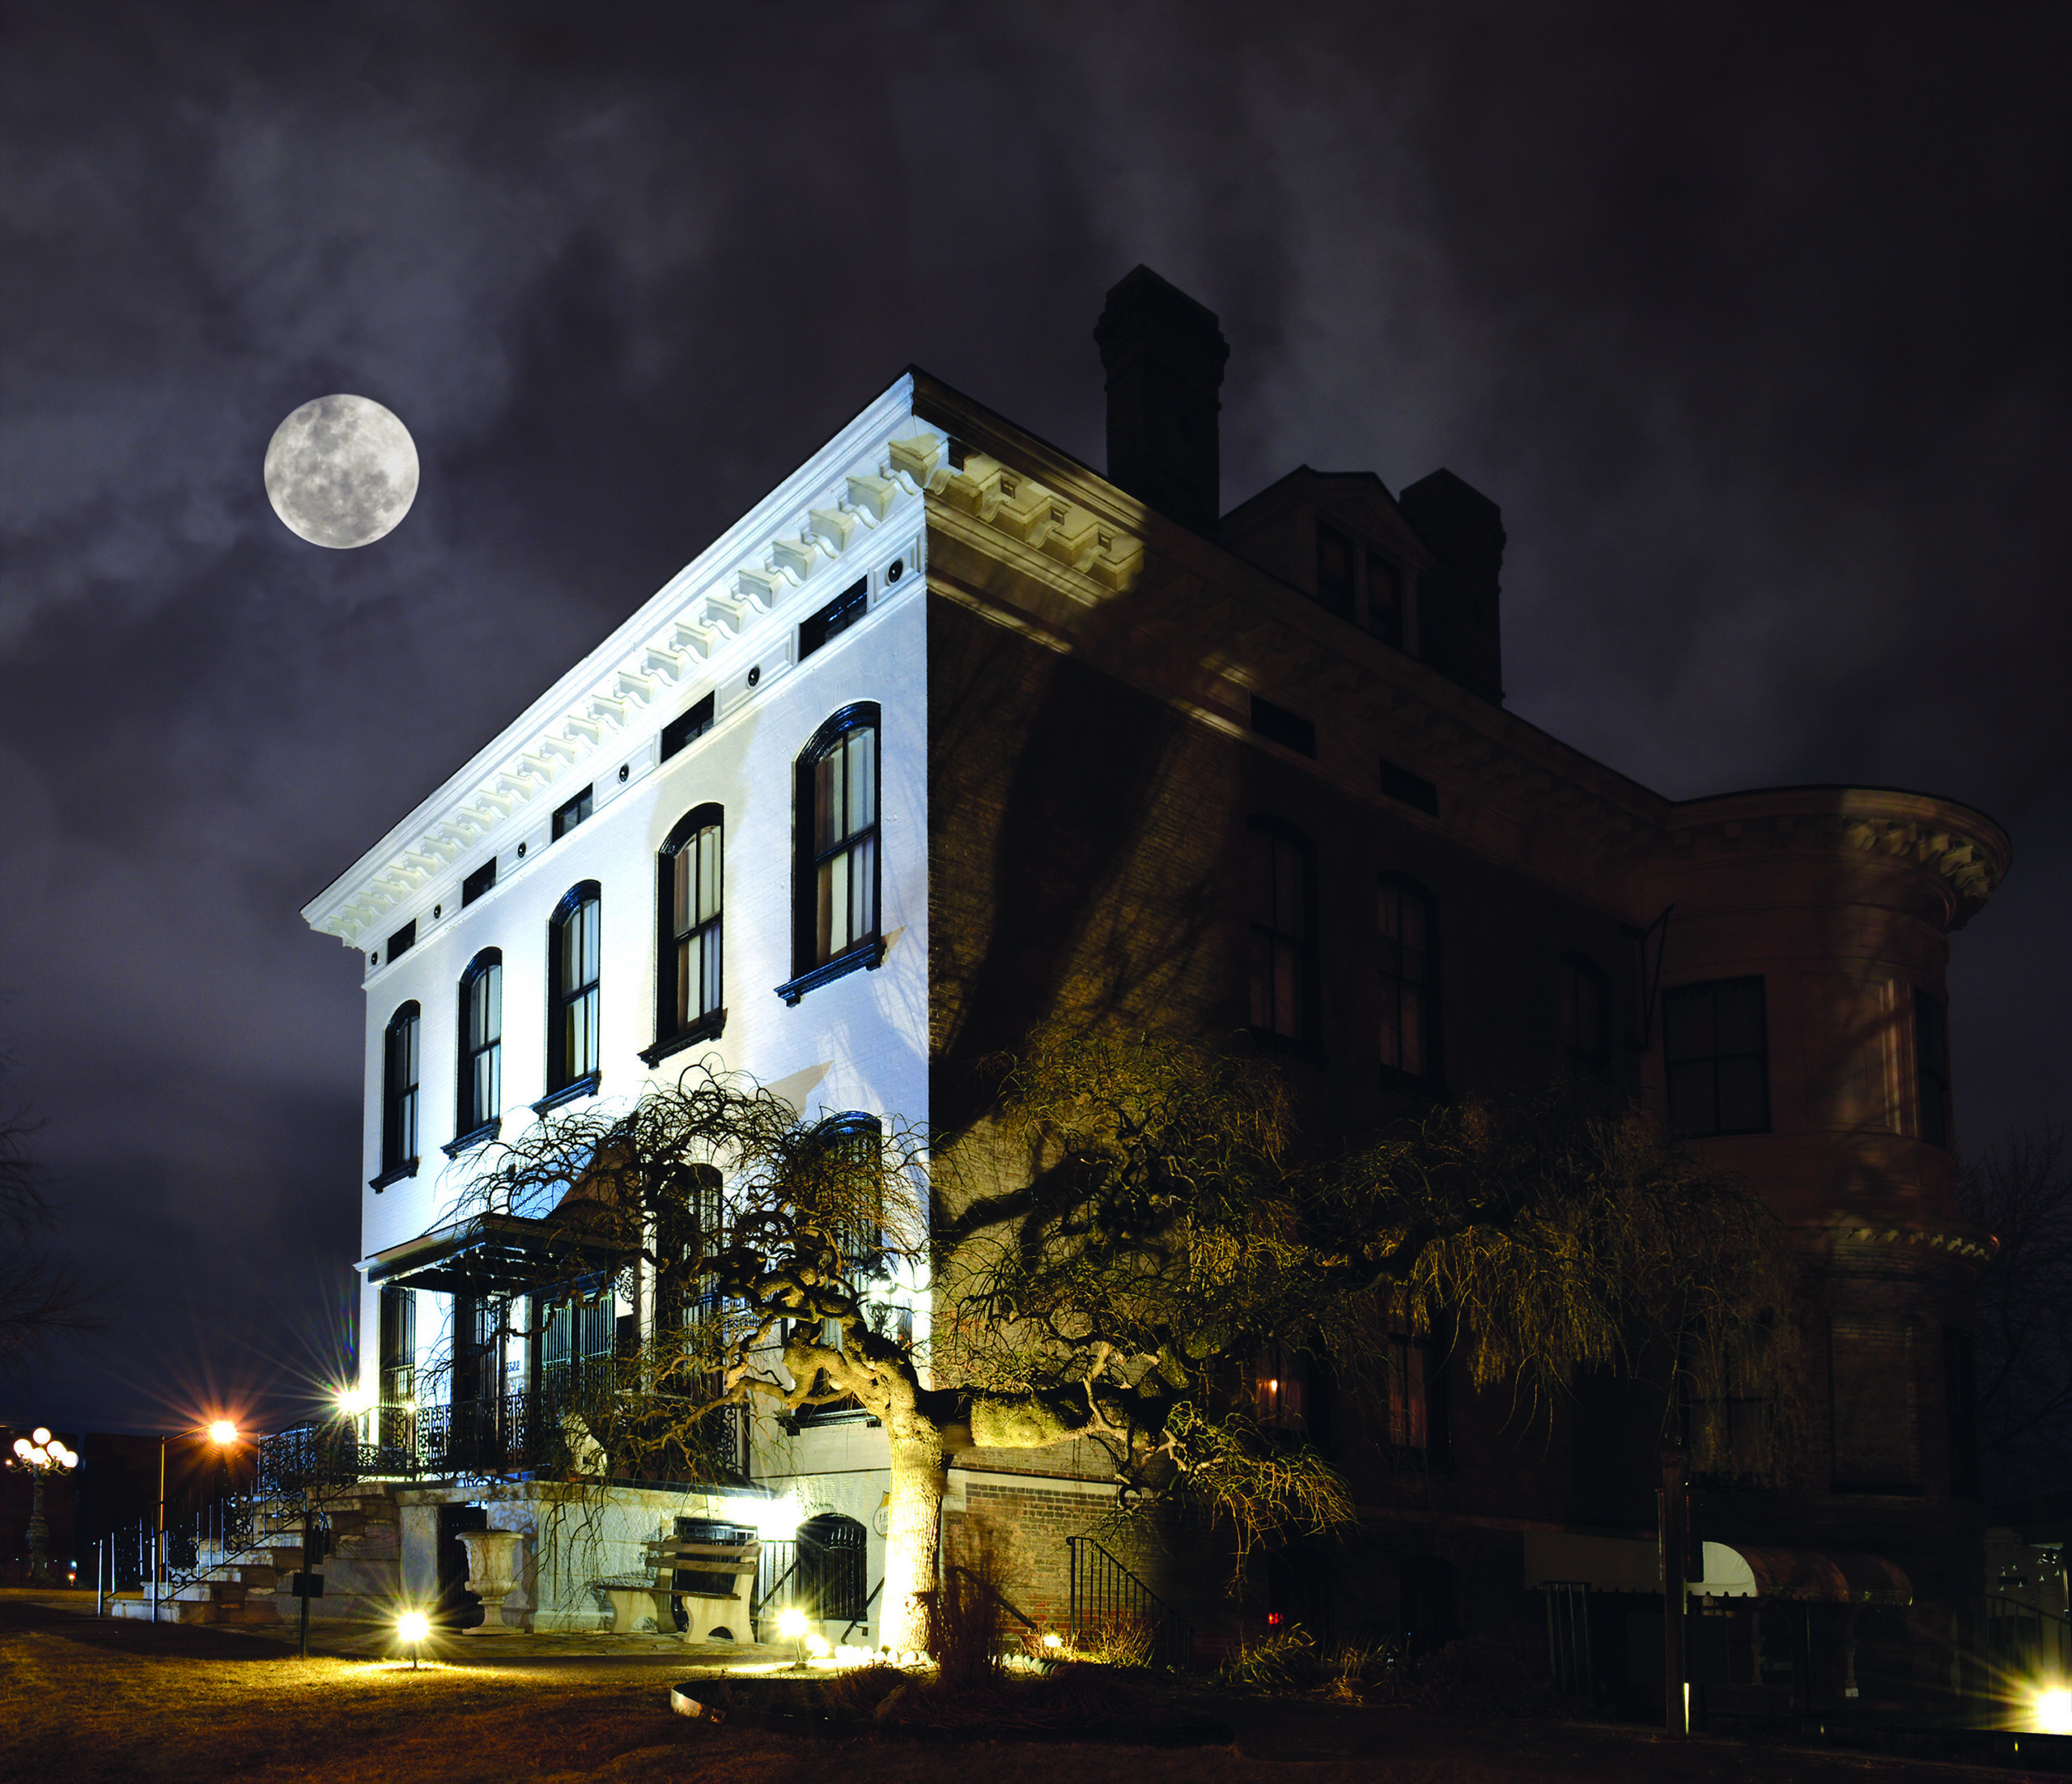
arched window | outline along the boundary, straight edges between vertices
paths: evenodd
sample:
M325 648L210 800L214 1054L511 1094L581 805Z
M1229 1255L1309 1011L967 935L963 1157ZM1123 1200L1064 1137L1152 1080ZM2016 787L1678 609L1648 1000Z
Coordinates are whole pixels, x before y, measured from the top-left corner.
M412 1000L397 1009L384 1031L381 1151L382 1174L376 1181L376 1188L399 1176L414 1174L418 1161L420 1007Z
M717 1035L723 1027L722 868L723 812L717 805L706 805L688 813L673 830L658 855L659 914L656 1043L641 1056L650 1064L679 1047Z
M594 1089L600 1067L601 891L596 881L586 881L567 893L550 922L549 940L550 1028L547 1097Z
M1378 891L1378 976L1380 996L1379 1054L1384 1077L1428 1082L1436 1078L1433 1011L1436 988L1436 958L1432 904L1424 891L1403 879L1384 878Z
M861 702L842 710L824 724L798 759L795 795L796 839L794 979L779 991L794 1005L805 991L858 967L875 967L882 958L880 896L878 706Z
M1250 1020L1256 1036L1301 1046L1314 1039L1314 988L1315 985L1314 852L1306 838L1274 818L1251 819L1247 836L1250 920Z
M502 974L500 950L490 949L477 954L461 978L458 1001L458 1095L456 1122L456 1143L487 1136L499 1119L502 1107L501 1055Z
M1567 953L1559 961L1559 1029L1563 1060L1568 1070L1580 1073L1603 1073L1609 1065L1610 1050L1608 981L1603 969L1586 956Z

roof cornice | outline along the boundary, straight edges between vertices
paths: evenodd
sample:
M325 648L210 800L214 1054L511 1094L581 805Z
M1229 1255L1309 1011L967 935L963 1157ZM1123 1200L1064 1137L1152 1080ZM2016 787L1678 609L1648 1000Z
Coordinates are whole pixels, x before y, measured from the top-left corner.
M802 589L831 596L842 561L882 529L921 530L924 483L938 454L936 435L914 420L915 374L910 370L655 594L301 911L309 925L355 948L397 919L465 855L479 854L492 839L529 823L553 788L581 784L591 759L609 743L631 744L660 726L680 703L664 699L675 690L720 683L733 668L787 635ZM898 448L915 434L928 435L906 452Z

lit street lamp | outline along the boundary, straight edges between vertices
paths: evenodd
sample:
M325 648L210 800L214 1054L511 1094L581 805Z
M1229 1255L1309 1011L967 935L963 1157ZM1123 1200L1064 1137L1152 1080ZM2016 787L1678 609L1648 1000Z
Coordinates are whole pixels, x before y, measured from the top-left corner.
M30 1548L29 1581L40 1582L49 1578L48 1528L44 1510L45 1477L53 1472L68 1472L78 1467L79 1457L44 1427L36 1427L31 1438L17 1438L13 1445L14 1456L11 1466L27 1469L32 1476L32 1514L27 1533Z
M189 1431L162 1436L153 1557L151 1622L155 1625L159 1619L161 1575L165 1572L167 1559L165 1535L167 1451L172 1435L188 1436L202 1434L219 1449L229 1448L239 1440L237 1427L227 1419L210 1422L202 1433Z

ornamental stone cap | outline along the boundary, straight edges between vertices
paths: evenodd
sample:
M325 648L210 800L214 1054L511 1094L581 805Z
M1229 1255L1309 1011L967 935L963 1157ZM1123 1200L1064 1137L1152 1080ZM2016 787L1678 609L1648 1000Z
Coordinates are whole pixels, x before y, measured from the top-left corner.
M1862 854L1916 865L1940 878L1948 898L1947 929L1960 928L1988 900L2011 865L2011 842L2002 827L1987 814L1954 801L1897 788L1814 784L1743 791L1675 802L1667 820L1672 860L1718 859L1770 850Z

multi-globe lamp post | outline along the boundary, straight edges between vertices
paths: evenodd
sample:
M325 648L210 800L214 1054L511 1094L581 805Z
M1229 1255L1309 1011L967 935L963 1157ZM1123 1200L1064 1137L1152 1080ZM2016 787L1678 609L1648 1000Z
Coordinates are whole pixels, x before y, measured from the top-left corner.
M53 1472L66 1472L78 1467L79 1457L46 1428L38 1426L28 1438L17 1438L13 1446L13 1466L28 1470L32 1476L32 1514L27 1533L30 1549L29 1581L40 1582L49 1579L48 1528L43 1505L45 1476Z

